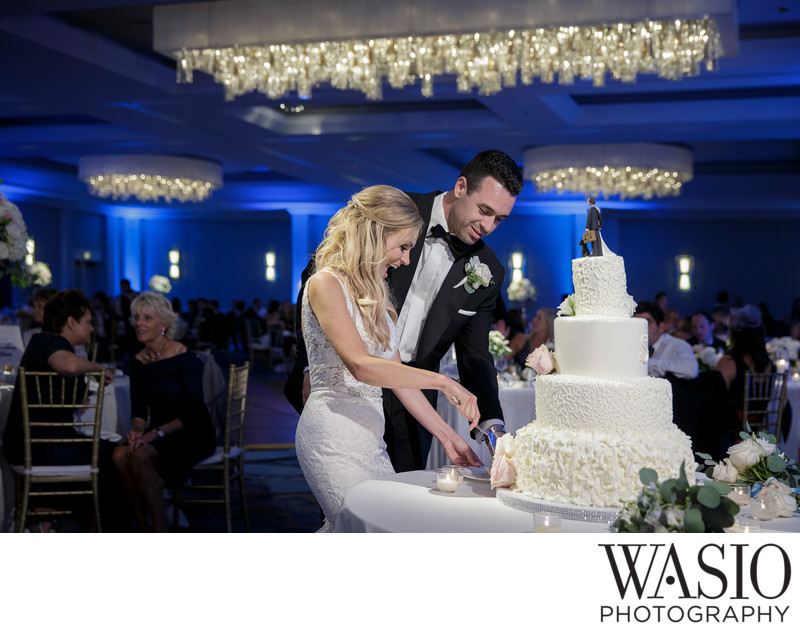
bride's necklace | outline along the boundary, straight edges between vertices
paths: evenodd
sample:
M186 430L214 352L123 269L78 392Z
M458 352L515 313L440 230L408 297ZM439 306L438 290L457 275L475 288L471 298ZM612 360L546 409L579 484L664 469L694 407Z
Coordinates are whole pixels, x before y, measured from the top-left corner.
M160 351L155 353L148 348L147 351L150 362L153 362L159 359L161 355L166 349L168 345L168 341L165 337L164 345Z

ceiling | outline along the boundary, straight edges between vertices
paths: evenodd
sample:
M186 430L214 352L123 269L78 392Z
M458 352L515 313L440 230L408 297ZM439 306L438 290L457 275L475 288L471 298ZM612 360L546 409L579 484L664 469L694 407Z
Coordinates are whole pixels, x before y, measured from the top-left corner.
M288 98L276 102L251 93L226 103L222 89L207 76L196 74L194 84L176 84L175 61L153 51L153 2L113 0L0 0L0 175L3 191L13 198L105 212L106 205L90 196L76 177L80 156L125 153L175 154L210 159L222 164L225 186L203 205L171 204L169 213L290 208L293 213L338 203L360 187L382 182L417 191L451 187L462 164L482 148L501 148L522 164L525 148L554 144L645 142L678 144L693 150L695 175L680 197L640 202L610 201L608 205L637 212L670 213L693 216L748 215L800 216L800 0L740 0L738 56L720 60L720 70L675 82L644 76L635 84L608 83L599 89L584 81L568 87L541 83L504 90L493 97L458 93L452 78L436 79L434 98L422 98L418 85L400 90L385 89L383 101L368 101L362 94L318 86L309 101ZM527 213L584 212L577 196L541 195L528 181L516 207Z

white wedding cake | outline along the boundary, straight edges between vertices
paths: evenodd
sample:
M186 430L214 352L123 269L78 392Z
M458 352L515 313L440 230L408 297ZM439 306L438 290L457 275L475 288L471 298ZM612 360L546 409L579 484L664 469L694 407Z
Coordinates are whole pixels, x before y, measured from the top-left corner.
M513 436L507 435L499 440L496 458L507 458L517 473L511 489L526 496L554 503L591 507L619 507L622 502L635 498L642 486L638 471L643 467L654 469L661 480L676 477L682 463L686 463L686 475L692 479L696 467L689 438L672 423L672 392L668 380L647 377L648 340L646 319L632 317L635 304L628 294L623 258L610 255L577 259L572 262L574 293L572 300L574 316L560 315L555 321L555 355L557 374L539 375L536 380L535 419Z

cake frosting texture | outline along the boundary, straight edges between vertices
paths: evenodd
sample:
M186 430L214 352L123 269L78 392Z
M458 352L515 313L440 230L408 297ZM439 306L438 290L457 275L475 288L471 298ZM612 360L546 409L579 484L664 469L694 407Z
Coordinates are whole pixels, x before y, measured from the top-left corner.
M555 322L555 353L560 373L537 376L535 420L508 439L507 451L517 474L512 490L540 500L589 507L616 507L636 497L641 487L638 471L644 467L654 469L662 480L676 476L683 462L690 478L695 469L690 439L672 423L672 391L668 380L647 377L647 328L645 320L631 317L636 304L627 293L623 259L613 254L609 256L587 257L573 261L574 316L559 316Z

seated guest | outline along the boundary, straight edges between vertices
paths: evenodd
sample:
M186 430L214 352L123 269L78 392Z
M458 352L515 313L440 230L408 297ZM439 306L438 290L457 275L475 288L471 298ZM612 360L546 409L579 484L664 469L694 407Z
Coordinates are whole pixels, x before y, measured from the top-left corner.
M689 343L693 346L701 345L703 347L710 346L720 351L726 350L726 343L713 335L712 317L704 311L698 311L691 317L691 322L693 337L689 339Z
M518 335L511 339L510 344L515 364L524 368L526 359L531 352L540 346L545 345L549 348L553 349L554 339L554 322L557 314L555 310L550 308L539 308L531 322L531 332L527 335Z
M172 339L177 317L168 300L162 295L152 292L143 292L132 302L131 307L137 339L145 346L134 358L131 375L132 428L126 437L126 445L117 447L114 452L114 462L123 479L140 531L167 531L167 525L163 495L163 484L182 481L190 467L213 453L216 446L215 433L209 411L205 406L202 385L203 365L200 359L182 344Z
M725 305L716 305L712 311L713 327L713 333L716 338L721 340L727 344L729 329L729 317L730 309Z
M648 372L651 377L664 377L667 373L671 373L676 377L684 379L693 379L697 377L699 369L698 364L691 346L685 341L672 336L664 331L664 314L660 307L649 301L643 301L637 306L634 317L644 318L648 324L648 335L650 350L650 357L648 361Z
M70 378L64 386L69 393L72 389L76 378L79 399L85 395L85 383L81 376L89 372L104 372L106 384L112 382L115 374L101 365L81 357L74 352L74 346L89 343L93 330L91 304L79 290L71 289L55 293L44 305L42 320L42 332L32 336L19 365L29 371L53 371ZM3 439L3 454L11 464L24 465L24 444L21 391L18 378L11 400L8 420ZM76 443L72 445L38 443L33 446L34 460L41 464L68 465L88 462L91 451L90 443ZM100 459L101 502L105 489L112 488L106 484L109 477L116 477L108 467L114 444L101 440ZM32 410L31 422L71 422L73 410ZM57 434L53 429L43 434L36 428L31 428L32 436L56 438ZM60 436L68 438L74 435L72 428L63 428ZM60 400L60 389L53 392L53 400ZM60 382L54 382L54 389L61 386ZM43 392L43 398L49 397L49 392Z
M41 332L44 314L44 307L49 299L58 293L58 290L54 288L44 288L35 291L32 298L32 305L33 309L32 316L32 326L23 332L23 342L26 347L34 335Z
M731 405L741 420L744 406L746 378L746 373L766 374L774 372L775 368L766 350L766 337L761 314L758 308L753 305L745 305L744 307L730 309L730 345L726 353L720 359L716 368L722 375L728 388L728 395ZM791 416L791 410L788 402L783 414L782 431L785 437L788 433Z

